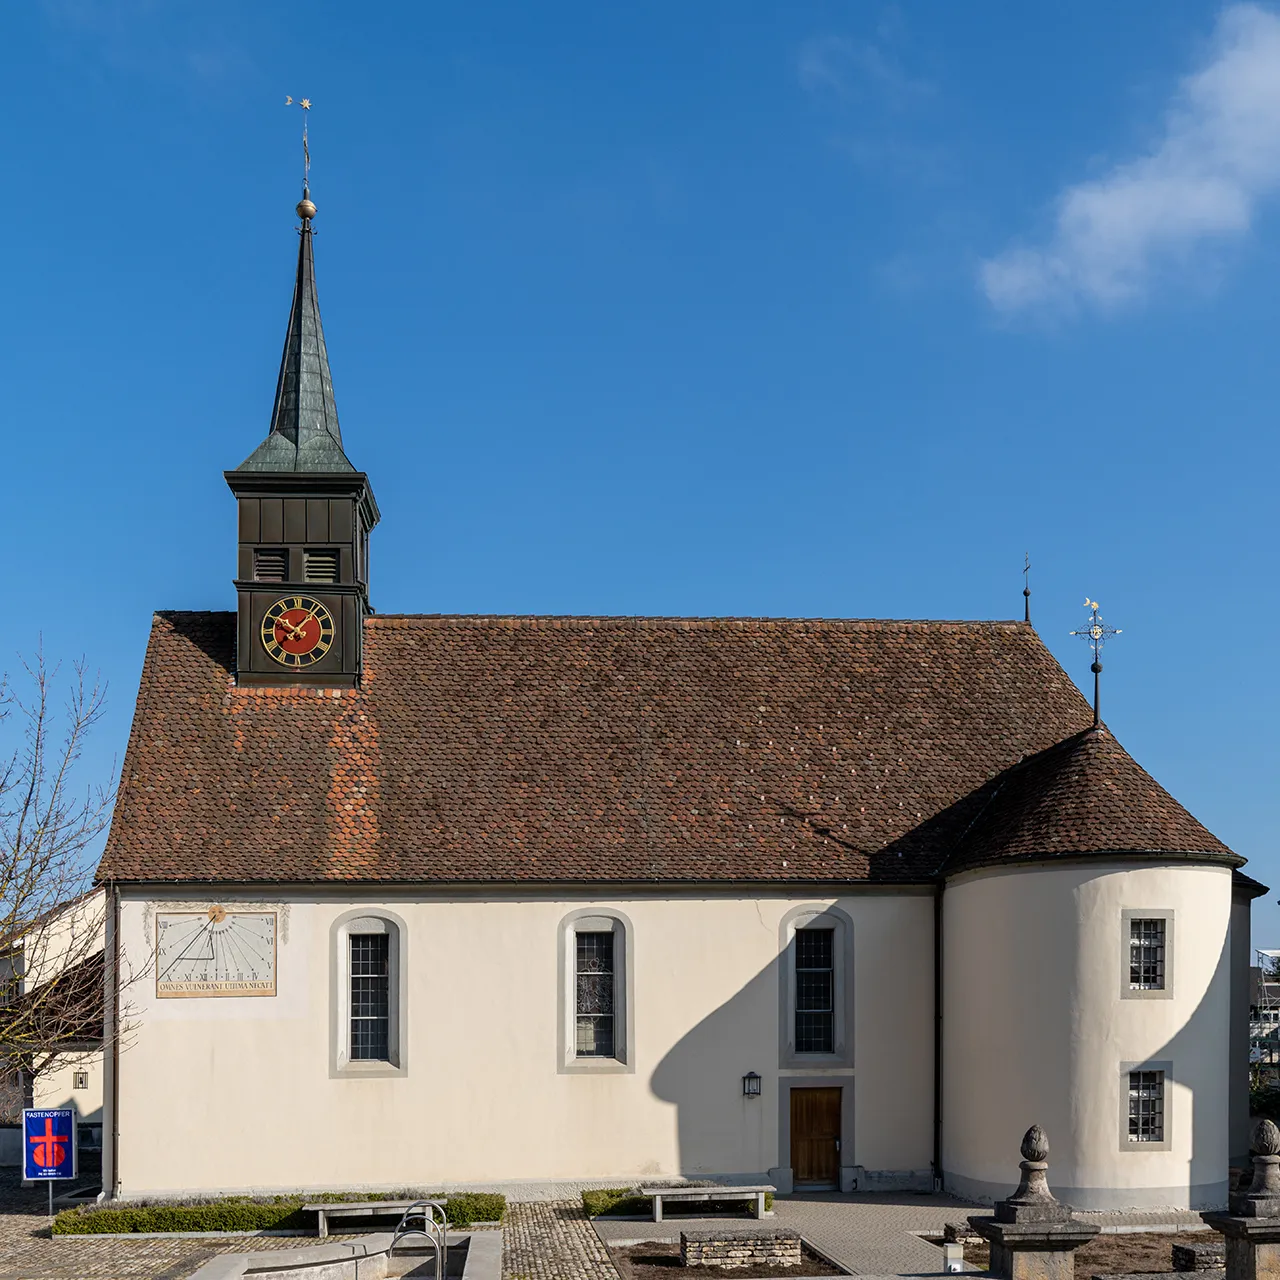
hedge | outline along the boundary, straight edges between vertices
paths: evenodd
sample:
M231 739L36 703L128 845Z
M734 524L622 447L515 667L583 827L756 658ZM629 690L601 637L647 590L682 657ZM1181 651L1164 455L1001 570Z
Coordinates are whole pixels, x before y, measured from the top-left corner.
M617 1215L648 1215L652 1209L652 1201L650 1197L638 1195L635 1188L613 1188L609 1189L583 1190L582 1195L584 1210L589 1217ZM708 1209L727 1207L739 1207L741 1202L735 1201L719 1202L712 1200L705 1203ZM772 1210L774 1196L772 1192L765 1192L765 1211Z
M324 1193L313 1196L280 1196L268 1198L234 1197L202 1203L147 1204L114 1206L81 1206L58 1213L51 1230L58 1235L226 1231L305 1230L315 1226L315 1213L302 1213L301 1204L401 1198L381 1193ZM502 1220L506 1198L500 1194L471 1192L446 1197L446 1215L451 1226L464 1229L477 1222Z

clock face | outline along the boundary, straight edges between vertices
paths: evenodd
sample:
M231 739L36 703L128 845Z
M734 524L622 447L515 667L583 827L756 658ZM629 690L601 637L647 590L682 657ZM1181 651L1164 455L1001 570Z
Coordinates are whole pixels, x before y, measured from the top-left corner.
M156 972L156 995L160 997L241 996L275 996L275 985L277 917L275 911L229 911L218 905L201 912L157 913Z
M268 608L263 620L261 634L264 647L273 660L287 667L305 668L320 660L331 648L335 632L334 620L328 609L314 598L299 595L282 598Z

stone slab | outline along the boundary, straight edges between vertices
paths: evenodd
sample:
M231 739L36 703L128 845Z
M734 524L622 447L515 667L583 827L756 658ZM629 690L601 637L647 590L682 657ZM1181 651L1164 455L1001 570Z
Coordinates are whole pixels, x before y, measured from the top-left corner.
M1172 1258L1173 1270L1177 1272L1191 1272L1205 1270L1225 1269L1225 1244L1220 1240L1212 1240L1203 1243L1179 1244L1172 1245Z

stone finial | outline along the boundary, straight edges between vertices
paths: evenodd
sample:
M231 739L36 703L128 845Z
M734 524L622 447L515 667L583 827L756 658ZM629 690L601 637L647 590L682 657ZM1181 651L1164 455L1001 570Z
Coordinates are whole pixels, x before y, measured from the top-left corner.
M1252 1181L1246 1192L1230 1197L1230 1211L1241 1217L1258 1218L1280 1217L1280 1130L1272 1121L1263 1119L1257 1123L1252 1133L1253 1167Z
M1049 1145L1047 1135L1040 1125L1032 1125L1026 1132L1023 1137L1020 1148L1023 1159L1027 1161L1042 1162L1048 1161Z
M1280 1130L1275 1123L1268 1119L1263 1119L1256 1124L1252 1132L1251 1145L1253 1152L1260 1155L1280 1155Z
M1033 1125L1026 1132L1021 1143L1021 1178L1017 1190L1006 1199L998 1202L995 1207L995 1221L1007 1223L1042 1223L1067 1221L1070 1216L1069 1210L1052 1195L1047 1182L1047 1160L1049 1145L1046 1133L1040 1125Z

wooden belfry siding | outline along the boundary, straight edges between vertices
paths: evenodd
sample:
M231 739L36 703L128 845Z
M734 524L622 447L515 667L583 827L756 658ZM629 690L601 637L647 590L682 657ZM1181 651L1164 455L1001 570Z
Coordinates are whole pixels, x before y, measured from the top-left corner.
M253 553L259 547L283 547L290 553L290 581L302 582L302 554L305 547L329 544L339 552L339 583L356 582L357 566L355 501L351 498L321 498L244 496L238 500L239 540L238 578L253 579Z

